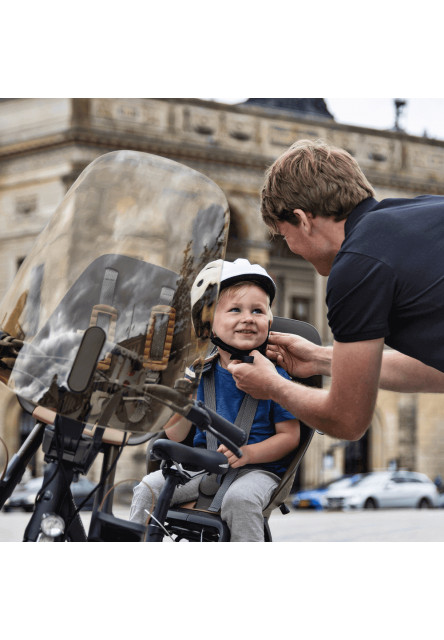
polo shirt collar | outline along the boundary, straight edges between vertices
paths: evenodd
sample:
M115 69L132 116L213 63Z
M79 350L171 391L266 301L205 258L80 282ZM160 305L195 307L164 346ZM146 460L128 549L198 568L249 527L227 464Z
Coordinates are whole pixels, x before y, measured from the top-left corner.
M378 202L375 198L369 197L358 204L351 212L346 219L344 229L345 235L346 237L359 222L364 215L371 210L375 208Z

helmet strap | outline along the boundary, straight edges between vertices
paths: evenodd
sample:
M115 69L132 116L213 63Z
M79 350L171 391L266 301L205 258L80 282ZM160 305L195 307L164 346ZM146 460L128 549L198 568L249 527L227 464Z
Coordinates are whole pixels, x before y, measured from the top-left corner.
M240 360L245 363L253 363L255 357L250 355L250 350L242 350L231 346L226 343L212 333L211 334L211 342L216 346L231 354L230 360ZM267 338L263 344L255 348L261 353L265 356L268 339L268 335Z

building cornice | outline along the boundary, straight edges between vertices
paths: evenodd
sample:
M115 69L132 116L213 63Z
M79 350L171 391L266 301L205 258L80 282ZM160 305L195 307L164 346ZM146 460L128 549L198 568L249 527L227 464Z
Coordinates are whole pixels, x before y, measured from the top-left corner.
M71 119L61 124L58 131L36 135L36 130L26 139L17 139L0 146L0 162L7 162L29 155L67 147L87 147L101 153L125 148L168 157L185 163L263 172L288 145L292 140L307 136L327 138L335 144L349 149L355 156L369 180L376 187L396 188L411 193L444 193L444 142L405 134L397 131L383 131L341 124L324 118L296 117L288 112L242 104L231 105L196 99L117 99L122 110L127 104L129 113L133 108L135 115L132 123L130 113L119 114L113 99L71 99ZM164 119L161 127L146 123L143 117L147 115ZM430 162L426 156L435 156ZM423 164L416 165L420 157Z

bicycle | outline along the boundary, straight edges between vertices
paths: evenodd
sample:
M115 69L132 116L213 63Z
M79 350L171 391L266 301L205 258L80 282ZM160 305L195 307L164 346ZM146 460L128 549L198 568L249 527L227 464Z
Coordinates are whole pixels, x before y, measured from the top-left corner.
M225 195L211 180L184 165L149 154L120 150L97 158L82 172L63 200L19 270L0 307L0 381L15 392L23 409L37 418L36 426L6 469L0 483L0 507L4 503L22 477L28 462L41 445L47 462L43 485L24 536L26 540L48 539L88 540L69 488L75 474L86 474L99 453L104 457L97 489L93 522L99 505L105 516L110 509L115 468L124 447L145 442L162 428L172 411L193 409L189 399L199 382L189 383L183 378L187 366L206 355L216 290L203 301L205 325L199 338L191 331L189 302L191 283L206 263L224 256L228 231L229 213ZM138 536L127 527L121 538Z

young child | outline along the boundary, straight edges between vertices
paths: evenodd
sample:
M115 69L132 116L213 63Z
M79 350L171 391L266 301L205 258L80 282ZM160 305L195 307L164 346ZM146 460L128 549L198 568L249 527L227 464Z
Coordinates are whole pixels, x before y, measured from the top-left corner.
M217 449L227 457L230 467L239 471L222 498L221 516L230 529L231 541L264 541L264 524L262 512L267 505L273 492L291 459L290 453L297 447L300 437L300 423L288 412L271 400L258 400L247 443L241 449L243 456L239 458L222 444ZM253 349L265 350L272 319L271 306L275 293L275 284L264 268L239 258L233 262L223 261L219 297L214 315L211 338L217 348L217 357L212 360L211 369L214 376L214 389L216 400L216 412L234 424L245 395L237 386L227 367L232 357L241 359ZM157 499L164 484L164 478L161 470L149 474L135 487L129 520L145 523L147 519L147 509L151 511L153 496ZM177 414L172 417L165 427L166 437L180 443L189 433L192 425L188 420ZM196 475L187 484L176 487L172 504L184 503L197 499L199 492L199 484L205 476ZM206 446L206 433L197 428L192 446ZM211 269L211 262L195 280L194 289L207 279ZM202 377L197 392L197 399L205 402L204 391L204 381ZM280 375L289 378L284 370L277 366Z

